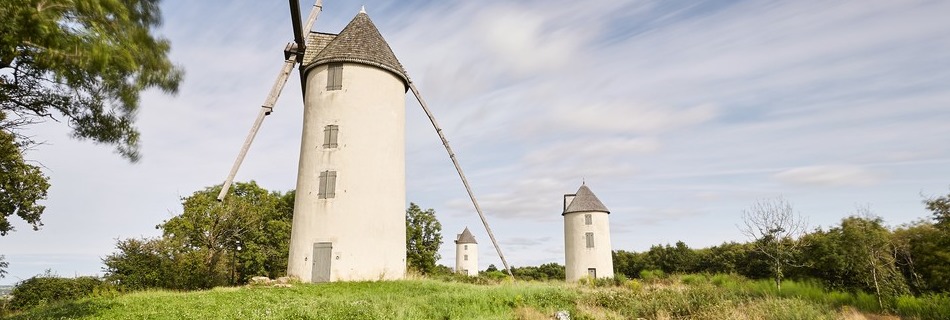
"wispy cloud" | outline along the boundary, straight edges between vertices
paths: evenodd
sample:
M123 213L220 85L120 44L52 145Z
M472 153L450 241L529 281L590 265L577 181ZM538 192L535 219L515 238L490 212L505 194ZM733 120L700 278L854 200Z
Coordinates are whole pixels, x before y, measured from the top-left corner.
M880 181L879 175L865 168L857 166L839 165L826 165L822 166L812 166L789 169L778 173L773 176L784 183L818 186L865 186L872 185Z

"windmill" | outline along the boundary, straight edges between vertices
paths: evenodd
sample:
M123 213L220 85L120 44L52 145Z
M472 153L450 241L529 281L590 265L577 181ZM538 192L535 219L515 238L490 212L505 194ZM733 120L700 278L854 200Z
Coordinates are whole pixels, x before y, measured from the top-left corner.
M449 143L422 96L365 11L361 10L339 34L311 32L312 28L322 10L322 0L317 0L302 28L299 0L289 0L294 38L284 49L285 61L270 92L264 102L228 175L218 196L219 201L223 200L265 117L272 113L276 102L294 67L298 64L304 103L304 120L287 274L309 282L356 280L398 279L404 277L406 264L405 231L405 92L411 90L439 136L507 272L511 275L509 267Z

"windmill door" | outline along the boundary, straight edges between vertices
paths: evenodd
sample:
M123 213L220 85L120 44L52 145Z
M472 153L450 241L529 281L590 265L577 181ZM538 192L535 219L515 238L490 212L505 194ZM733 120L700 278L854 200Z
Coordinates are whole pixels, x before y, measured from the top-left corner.
M592 279L596 279L596 268L588 268L588 276Z
M319 242L313 244L313 253L312 278L311 282L315 283L330 282L330 272L332 249L332 242Z

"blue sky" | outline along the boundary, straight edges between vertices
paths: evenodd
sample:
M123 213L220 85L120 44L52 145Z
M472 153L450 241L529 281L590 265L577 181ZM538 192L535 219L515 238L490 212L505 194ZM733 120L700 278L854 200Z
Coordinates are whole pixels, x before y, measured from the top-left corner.
M646 250L650 245L683 241L693 248L745 240L737 228L743 210L759 199L783 196L815 227L833 225L863 204L895 226L929 216L920 202L926 197L948 194L950 183L950 30L950 3L943 1L591 1L366 1L366 9L428 101L452 143L510 263L518 266L563 261L561 195L575 192L583 179L610 210L613 249ZM165 23L159 32L173 42L172 59L186 68L186 78L177 97L146 92L138 118L144 157L139 164L128 164L107 147L71 140L63 125L53 123L30 130L45 144L27 155L43 164L52 181L42 230L35 232L19 222L17 231L0 240L0 251L10 263L9 274L0 283L12 283L50 269L63 276L101 273L100 258L112 252L117 238L158 236L155 225L181 212L179 198L223 180L282 62L282 49L292 36L285 2L167 1L163 5ZM452 265L454 235L468 225L481 245L480 268L500 264L437 136L417 104L407 95L407 200L436 210L444 228L443 264ZM260 133L238 176L275 191L295 187L302 111L298 83L292 80ZM337 33L359 10L362 3L328 0L314 30Z

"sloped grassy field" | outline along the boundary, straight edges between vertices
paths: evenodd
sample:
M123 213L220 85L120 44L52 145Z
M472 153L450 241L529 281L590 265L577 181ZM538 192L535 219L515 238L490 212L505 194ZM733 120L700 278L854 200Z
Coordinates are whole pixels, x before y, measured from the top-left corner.
M649 283L630 281L618 287L595 287L554 282L506 282L484 285L424 279L386 282L368 282L317 284L298 284L291 287L239 287L190 292L148 291L45 305L14 316L10 319L387 319L551 319L558 310L568 311L572 319L820 319L865 319L866 315L850 305L873 304L859 308L873 313L874 297L823 291L818 287L790 282L785 283L781 294L768 287L768 282L761 283L724 276L683 276ZM943 315L931 312L918 318L938 318Z

